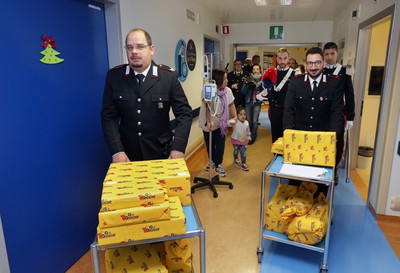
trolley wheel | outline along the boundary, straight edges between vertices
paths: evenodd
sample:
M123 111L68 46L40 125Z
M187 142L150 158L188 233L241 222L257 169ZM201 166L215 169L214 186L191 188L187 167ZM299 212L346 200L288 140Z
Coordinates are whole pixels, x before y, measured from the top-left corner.
M218 193L216 192L214 192L213 197L216 198L218 197Z
M229 189L233 189L233 184L231 185L229 185Z
M263 262L262 261L263 256L263 252L257 252L258 262L259 263Z
M320 269L320 273L327 273L329 271L326 269Z

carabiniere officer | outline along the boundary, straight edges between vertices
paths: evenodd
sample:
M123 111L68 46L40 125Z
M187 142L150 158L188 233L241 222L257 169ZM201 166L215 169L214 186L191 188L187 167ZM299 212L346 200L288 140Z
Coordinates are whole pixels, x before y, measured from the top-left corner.
M175 71L169 67L155 64L152 58L155 49L150 36L144 29L133 29L126 36L125 47L129 64L121 65L109 70L107 76L104 90L101 116L104 135L112 156L113 162L123 162L154 159L175 158L183 157L189 136L192 119L190 106ZM169 113L171 108L175 116L173 133L170 123Z

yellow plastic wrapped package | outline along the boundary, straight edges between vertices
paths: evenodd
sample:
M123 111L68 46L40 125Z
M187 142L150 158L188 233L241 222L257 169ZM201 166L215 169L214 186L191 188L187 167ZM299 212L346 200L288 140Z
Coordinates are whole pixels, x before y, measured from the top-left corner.
M279 184L277 189L274 195L265 208L265 214L264 229L282 233L285 233L287 227L291 220L292 219L286 218L288 219L282 219L281 214L286 208L286 201L289 197L294 195L298 190L298 186L282 184Z
M324 193L320 193L320 194L316 199L312 208L306 215L295 217L289 225L287 229L287 234L289 239L293 241L309 245L313 245L321 241L325 235L327 231L327 226L329 209L329 205L325 199Z
M154 273L168 273L168 271L164 265L160 262L158 257L155 251L150 244L145 244L143 245L138 245L127 247L114 249L110 249L106 250L105 255L106 267L107 273L137 273L141 272Z
M293 216L301 216L306 214L312 207L314 202L313 197L318 188L316 184L314 183L303 182L300 186L298 192L291 196L286 200L286 208L281 214L282 219L286 219Z
M165 257L166 267L169 272L192 273L192 254L190 242L187 238L183 238L185 239L172 240L164 242L165 252Z

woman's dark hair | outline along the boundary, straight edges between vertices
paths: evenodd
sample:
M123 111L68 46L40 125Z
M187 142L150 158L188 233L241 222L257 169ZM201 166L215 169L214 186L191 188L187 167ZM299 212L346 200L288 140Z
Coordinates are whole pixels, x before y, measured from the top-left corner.
M226 72L224 70L218 69L213 69L212 74L212 78L215 82L218 88L220 88L222 85L224 80L224 76Z

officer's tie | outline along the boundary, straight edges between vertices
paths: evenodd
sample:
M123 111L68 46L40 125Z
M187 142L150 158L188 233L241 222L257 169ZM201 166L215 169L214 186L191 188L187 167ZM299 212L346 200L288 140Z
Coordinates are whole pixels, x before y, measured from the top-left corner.
M142 74L138 74L135 76L137 79L139 88L140 90L143 82L144 76L143 74Z
M313 86L312 91L314 91L317 87L317 83L318 83L315 79L313 82Z

